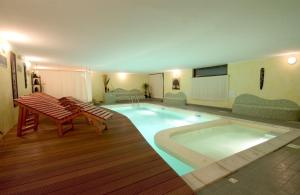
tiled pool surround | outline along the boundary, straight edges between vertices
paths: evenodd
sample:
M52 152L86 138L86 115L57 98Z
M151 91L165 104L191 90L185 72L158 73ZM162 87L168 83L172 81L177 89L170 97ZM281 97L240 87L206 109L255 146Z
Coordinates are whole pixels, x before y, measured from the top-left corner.
M155 138L157 145L183 161L187 162L196 167L195 170L182 176L183 178L190 186L194 191L198 191L206 185L211 183L234 172L244 166L267 154L276 150L292 141L300 136L300 131L297 129L262 123L228 117L222 117L225 119L198 124L164 130L158 133ZM179 134L183 134L188 132L195 131L215 126L220 126L232 123L265 130L279 133L283 133L267 141L254 146L245 150L239 152L220 160L216 161L211 158L190 149L172 140L172 136Z

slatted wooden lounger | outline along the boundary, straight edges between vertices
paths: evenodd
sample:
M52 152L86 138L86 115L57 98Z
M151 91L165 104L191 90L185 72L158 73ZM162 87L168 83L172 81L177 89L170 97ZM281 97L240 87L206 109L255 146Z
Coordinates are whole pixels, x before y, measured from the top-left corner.
M36 92L30 95L31 96L37 97L44 101L46 101L50 103L57 104L64 107L69 110L71 110L76 109L75 104L71 105L72 104L63 104L65 103L59 100L61 99L58 99L48 94L41 92Z
M55 98L55 97L42 92L36 92L30 95L33 96L41 98L50 102L51 102L55 103L60 104L60 103L59 99Z
M102 133L102 130L106 130L107 128L106 120L112 117L113 115L112 113L102 108L81 101L75 98L71 97L65 97L58 99L52 96L45 93L35 93L31 96L35 96L45 100L46 101L58 104L63 106L67 108L68 109L76 109L76 107L79 107L82 113L86 118L89 123L94 125L97 129L98 133ZM103 129L102 125L103 126L105 127Z
M79 109L71 111L62 106L42 100L40 98L32 96L22 96L14 101L19 105L19 115L17 131L17 136L22 136L23 132L32 129L36 131L38 126L39 115L43 115L51 119L57 124L59 136L63 136L64 133L68 131L73 129L73 119L79 116L81 113ZM33 117L33 121L29 126L27 121L30 115L34 116ZM64 125L71 125L71 128L67 129L64 129Z
M100 133L101 133L103 129L106 130L107 128L106 120L112 117L113 115L112 113L102 108L81 101L73 97L65 97L58 99L52 96L45 93L35 93L32 95L37 96L43 98L50 102L55 102L66 107L70 107L71 109L77 106L81 109L82 113L86 118L89 123L94 125L97 129L99 134Z
M93 124L97 129L99 134L100 133L101 133L103 129L107 131L107 127L106 120L112 117L113 115L112 113L102 108L83 102L75 98L71 97L65 97L60 99L60 103L61 101L63 105L74 105L80 107L81 110L84 116L88 119L89 123ZM100 127L103 126L104 126L104 128Z

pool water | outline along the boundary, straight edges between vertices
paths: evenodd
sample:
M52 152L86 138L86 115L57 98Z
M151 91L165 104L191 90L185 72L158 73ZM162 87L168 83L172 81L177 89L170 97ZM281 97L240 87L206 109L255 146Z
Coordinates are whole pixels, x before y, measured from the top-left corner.
M205 155L217 161L254 146L264 142L277 136L278 133L268 131L237 124L229 124L227 125L217 126L189 132L178 134L171 136L171 139L180 144L194 151Z
M170 128L183 126L192 124L205 122L219 119L219 116L209 115L204 113L189 111L181 109L171 108L152 104L144 103L138 104L130 104L108 105L102 107L104 107L113 110L122 114L128 117L155 151L180 175L183 175L190 172L194 170L194 168L187 164L170 155L156 146L154 139L156 133L162 130Z

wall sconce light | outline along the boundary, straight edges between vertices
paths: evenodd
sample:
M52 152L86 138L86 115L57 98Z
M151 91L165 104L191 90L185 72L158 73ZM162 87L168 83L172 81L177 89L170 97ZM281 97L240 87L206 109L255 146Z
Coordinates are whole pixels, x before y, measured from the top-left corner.
M27 35L16 32L8 31L1 31L0 34L0 39L1 39L12 42L13 43L26 43L30 41L29 37Z
M181 70L172 70L173 78L179 78L181 75Z
M0 47L2 52L5 53L10 51L11 49L11 45L6 41L2 41L4 42L0 43Z
M288 64L293 65L294 63L295 65L297 61L296 57L289 57L288 60Z
M127 76L127 73L118 73L118 77L122 80L125 80Z
M27 61L25 61L26 68L29 69L31 68L31 62Z

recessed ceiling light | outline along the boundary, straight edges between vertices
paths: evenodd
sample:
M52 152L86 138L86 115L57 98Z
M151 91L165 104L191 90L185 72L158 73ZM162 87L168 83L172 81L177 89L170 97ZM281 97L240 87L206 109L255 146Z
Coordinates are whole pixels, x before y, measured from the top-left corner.
M296 57L289 57L288 60L288 64L292 65L296 63L297 61Z

